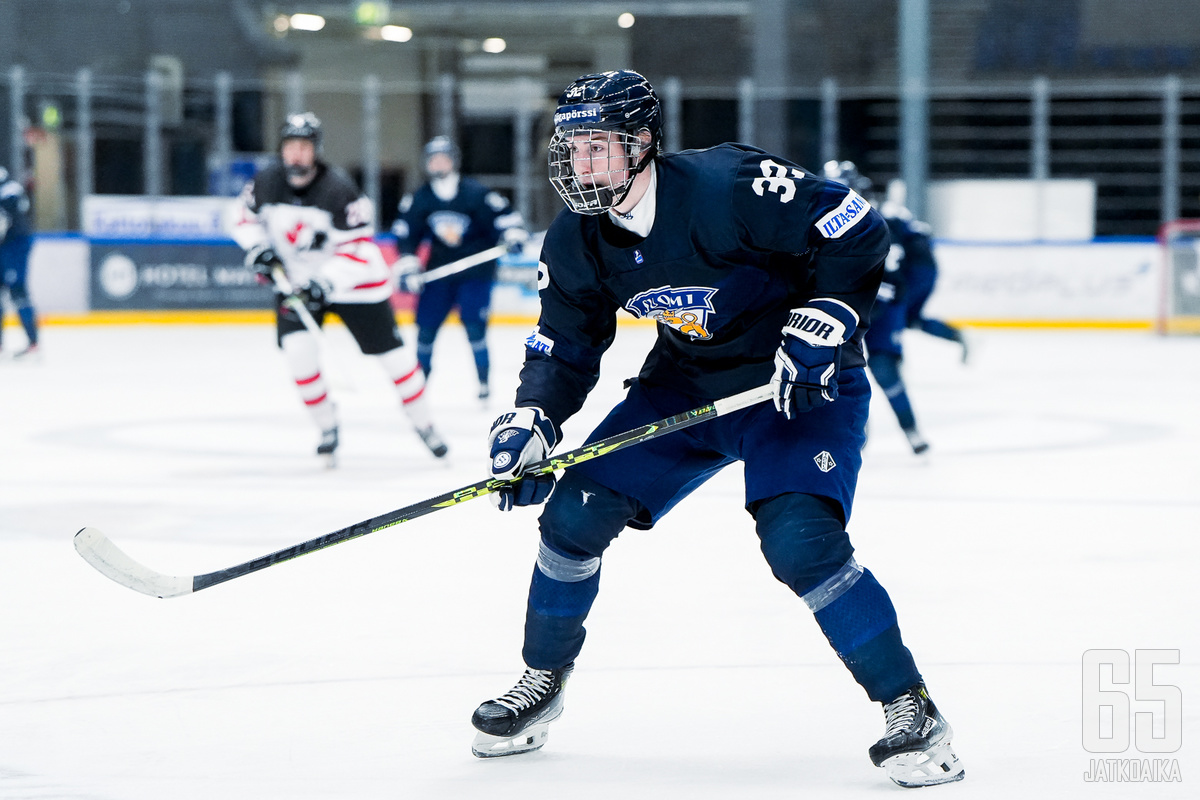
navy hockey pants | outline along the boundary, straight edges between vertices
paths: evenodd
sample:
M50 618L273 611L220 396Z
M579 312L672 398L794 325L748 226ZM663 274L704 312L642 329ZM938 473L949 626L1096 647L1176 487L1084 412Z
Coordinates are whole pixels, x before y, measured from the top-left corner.
M776 577L805 601L836 652L871 698L885 703L921 679L911 655L902 643L894 609L887 594L869 571L857 566L843 520L849 509L840 502L818 495L792 491L748 502L748 509L755 518L762 551ZM581 650L586 633L583 625L599 590L601 555L625 527L646 528L667 509L660 507L656 514L639 500L599 482L578 466L567 469L540 518L541 541L529 591L523 657L531 668L554 669L573 661ZM689 491L715 472L718 466L705 473L676 472L676 493ZM688 450L682 441L687 431L676 434L676 449ZM642 471L638 474L643 480L660 476ZM652 441L625 453L656 444Z

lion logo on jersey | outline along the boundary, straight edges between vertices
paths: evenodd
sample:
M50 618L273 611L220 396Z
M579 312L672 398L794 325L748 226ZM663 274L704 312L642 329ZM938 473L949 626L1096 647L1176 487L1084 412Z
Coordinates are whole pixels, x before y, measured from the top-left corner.
M636 317L655 320L694 339L706 340L713 337L709 326L709 317L714 311L711 300L718 290L706 287L680 287L663 286L637 294L626 303L625 308Z
M457 247L461 245L466 232L470 225L470 218L466 215L456 211L448 210L439 210L428 216L428 224L438 238L449 247Z

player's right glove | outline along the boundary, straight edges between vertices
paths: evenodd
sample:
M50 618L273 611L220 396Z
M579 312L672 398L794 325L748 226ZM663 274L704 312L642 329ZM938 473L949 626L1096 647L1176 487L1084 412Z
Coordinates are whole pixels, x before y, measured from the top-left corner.
M325 308L330 302L329 296L333 289L329 282L319 278L313 278L300 291L298 295L312 314L316 314Z
M400 290L415 294L420 293L424 285L423 276L423 265L421 259L415 255L402 255L396 263L396 272L398 277Z
M857 314L846 304L830 298L813 299L807 306L791 310L787 321L782 330L783 340L775 355L775 371L771 382L775 407L789 419L835 400L838 396L837 379L840 367L841 346L854 332L858 323Z
M555 474L532 475L515 480L530 465L547 457L557 443L557 439L553 424L539 408L528 407L514 409L502 415L493 423L488 439L491 460L490 473L494 479L513 482L491 495L494 503L504 512L514 507L540 504L549 498L555 486Z
M273 283L272 271L275 266L281 266L282 263L275 251L269 245L261 244L250 248L246 253L244 263L246 267L254 272L259 283L268 284Z
M508 254L512 255L522 253L525 243L530 239L530 234L524 228L518 227L505 228L502 234L501 242L506 248Z

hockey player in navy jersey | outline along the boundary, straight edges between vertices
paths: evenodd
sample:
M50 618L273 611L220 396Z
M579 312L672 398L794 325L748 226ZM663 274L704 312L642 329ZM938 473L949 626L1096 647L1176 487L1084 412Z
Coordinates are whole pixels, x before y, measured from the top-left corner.
M393 227L401 256L397 266L402 278L402 288L420 293L416 311L418 359L426 376L430 373L435 339L450 310L456 305L474 357L479 386L479 398L486 399L489 394L489 356L486 339L491 294L497 263L493 260L425 284L422 269L433 269L484 251L502 241L514 252L529 238L520 214L512 209L507 199L477 181L459 174L460 156L458 148L448 137L438 136L426 144L423 155L428 182L401 200L399 217ZM424 266L416 253L427 246L429 257Z
M932 230L929 224L915 218L904 204L904 187L902 182L896 181L889 185L888 196L882 204L880 210L888 221L894 244L902 249L901 269L906 283L905 314L905 326L959 344L961 348L961 361L966 364L969 354L969 343L963 330L941 320L924 316L924 307L936 285L938 269L933 250Z
M32 249L33 239L28 216L30 205L27 194L20 183L10 178L6 169L0 166L0 290L6 290L27 337L26 347L13 354L14 359L36 359L39 353L38 330L35 310L30 300L26 284L29 258ZM4 320L4 303L0 295L0 336L3 332Z
M346 175L321 159L322 128L319 119L309 112L288 117L280 133L280 160L260 172L246 187L231 210L230 234L246 252L245 264L270 284L274 268L281 266L317 325L323 324L327 312L334 312L345 324L364 354L375 356L395 386L400 403L423 442L436 457L445 457L447 448L434 429L424 390L424 376L411 349L403 345L390 302L393 286L391 271L374 241L374 207ZM317 453L332 462L339 443L337 414L320 361L318 343L296 311L284 303L285 297L277 290L275 306L277 338L301 398L321 432Z
M918 428L913 407L902 374L903 352L902 338L907 322L909 291L906 266L908 255L904 245L907 235L906 221L897 217L884 215L891 237L891 243L885 263L884 274L871 315L870 326L864 338L868 367L886 398L914 453L921 456L929 450L929 445ZM838 182L865 196L872 196L872 182L860 173L852 161L828 161L823 168L824 177Z
M960 779L964 773L950 745L951 729L934 705L900 632L891 600L870 571L857 564L845 527L850 516L870 395L861 344L890 243L885 222L857 193L759 149L733 144L680 153L662 153L661 106L650 84L638 73L623 70L579 77L559 98L549 156L550 180L567 205L548 229L539 266L541 316L528 341L514 408L494 421L489 437L492 477L513 482L497 495L501 509L547 502L540 518L541 539L528 595L523 656L527 669L511 690L475 710L476 756L507 756L543 746L549 723L562 713L563 689L585 640L584 622L598 593L603 551L625 527L647 530L713 473L738 460L745 466L745 503L773 573L803 600L852 676L885 711L885 733L868 754L899 785L924 785ZM566 420L579 409L598 378L600 357L614 339L618 310L658 322L658 338L628 394L589 437L591 442L754 387L770 385L775 399L569 468L555 484L553 476L520 477L525 467L552 452Z

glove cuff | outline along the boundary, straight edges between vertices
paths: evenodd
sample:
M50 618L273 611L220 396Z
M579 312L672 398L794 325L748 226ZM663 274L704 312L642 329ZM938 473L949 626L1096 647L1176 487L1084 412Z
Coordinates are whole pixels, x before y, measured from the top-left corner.
M814 298L806 306L790 310L787 322L783 328L783 332L813 347L832 347L842 344L852 336L858 326L859 318L856 312L844 302L831 298Z

